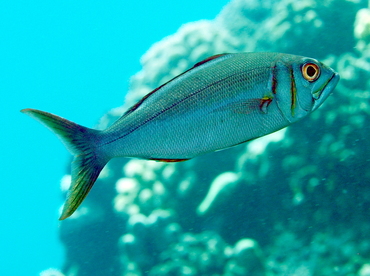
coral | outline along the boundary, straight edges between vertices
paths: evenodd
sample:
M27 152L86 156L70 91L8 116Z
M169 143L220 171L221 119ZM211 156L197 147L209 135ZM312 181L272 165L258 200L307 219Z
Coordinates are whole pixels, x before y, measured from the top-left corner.
M259 276L265 275L266 274L263 254L256 241L249 239L240 239L235 245L232 251L230 259L225 267L225 272L224 276L252 275Z
M211 184L210 188L206 196L200 204L197 209L197 214L202 215L206 214L212 206L227 199L231 195L233 188L237 185L238 175L233 172L224 172L215 178Z
M356 19L354 25L354 34L355 38L359 40L363 40L367 43L370 42L370 10L369 8L365 8L360 10L359 10L356 15Z
M213 275L217 273L222 273L225 260L224 250L225 244L223 240L215 233L205 232L197 235L189 233L186 233L180 236L178 242L172 244L160 254L158 264L152 268L148 275L152 276L157 275Z
M370 274L370 264L364 264L361 268L358 275L361 276L369 276Z
M341 74L341 80L334 93L323 106L306 119L286 129L238 147L202 156L186 162L168 164L134 159L114 159L107 165L89 196L76 214L61 223L60 232L61 238L66 247L67 260L62 270L65 275L111 275L115 276L193 275L235 276L242 275L369 275L370 225L368 218L370 203L370 167L369 156L370 142L367 124L370 118L370 50L365 1L329 0L321 1L315 0L251 1L233 0L213 21L202 21L185 24L174 34L153 45L142 58L142 70L132 77L130 90L123 107L110 111L101 121L99 128L105 128L117 119L126 109L151 90L205 58L216 53L244 51L270 51L289 52L322 59Z
M40 273L40 276L66 276L63 273L56 269L50 268L50 269L43 271Z

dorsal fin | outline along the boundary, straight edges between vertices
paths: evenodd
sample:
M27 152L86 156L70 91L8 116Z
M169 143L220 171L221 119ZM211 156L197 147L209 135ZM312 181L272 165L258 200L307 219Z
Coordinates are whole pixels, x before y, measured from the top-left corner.
M219 54L211 56L195 64L191 69L197 67L210 61L218 58L222 56L227 55L227 53L222 53L224 54Z
M166 84L167 83L165 83L147 94L135 104L128 109L122 116L121 118L126 116L136 110L148 97L154 93L159 89Z
M218 58L222 56L229 54L227 53L222 53L224 54L219 54L211 56L195 64L194 66L175 77L151 91L135 104L124 113L122 117L126 116L134 111L150 96L169 83L175 79L190 71L195 68L200 66L208 62Z

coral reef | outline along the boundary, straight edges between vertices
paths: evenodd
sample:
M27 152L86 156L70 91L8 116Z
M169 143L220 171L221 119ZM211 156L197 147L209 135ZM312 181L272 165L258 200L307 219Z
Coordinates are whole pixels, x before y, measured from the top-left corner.
M101 120L100 127L104 128L116 120L126 108L156 87L190 67L196 62L216 53L246 51L271 51L288 52L323 59L340 73L341 80L334 93L323 106L308 118L286 129L238 147L202 156L186 162L171 164L133 159L113 159L103 171L91 193L75 215L61 223L60 236L66 247L67 260L62 270L65 276L76 275L81 276L108 275L119 276L200 275L204 276L271 275L370 275L370 224L368 217L370 206L370 141L367 123L370 119L370 55L368 10L366 1L329 0L281 1L249 1L235 0L228 4L215 20L189 23L181 27L177 33L155 44L142 58L142 70L132 77L130 90L123 107L111 111ZM41 275L62 275L59 271L50 270Z

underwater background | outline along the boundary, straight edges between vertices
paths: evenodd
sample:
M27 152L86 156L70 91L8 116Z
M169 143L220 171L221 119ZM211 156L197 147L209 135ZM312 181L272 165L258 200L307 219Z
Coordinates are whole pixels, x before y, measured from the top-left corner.
M6 130L3 140L5 181L1 184L3 233L1 252L5 265L0 267L2 275L29 275L42 271L42 276L147 275L219 275L225 276L248 275L370 275L370 230L369 215L370 199L369 172L370 60L370 13L368 1L330 0L304 0L260 1L234 0L229 3L225 1L148 2L91 4L86 2L76 2L1 5L5 44L1 82L10 99L2 119ZM126 158L111 160L76 215L61 222L57 222L59 208L63 201L58 185L61 181L63 195L69 180L69 159L63 146L50 132L21 114L6 116L26 107L46 110L85 125L104 128L113 123L127 108L153 89L207 57L221 52L277 51L317 58L337 70L342 77L332 96L312 115L284 130L246 144L223 151L205 155L183 163L170 164Z
M0 246L0 275L38 275L41 271L52 267L61 268L65 261L64 245L59 241L59 209L65 200L60 192L60 181L63 175L69 171L70 156L63 145L50 131L18 111L23 108L31 107L50 111L90 127L94 127L102 116L112 108L122 105L129 87L129 78L141 69L140 58L152 44L173 33L184 23L204 19L213 19L228 1L178 1L174 6L172 1L165 0L151 1L146 0L93 2L89 1L25 1L15 0L13 1L0 1L0 48L1 52L0 65L0 88L3 98L1 105L1 124L3 132L1 143L1 172L3 176L0 188L0 208L1 233Z

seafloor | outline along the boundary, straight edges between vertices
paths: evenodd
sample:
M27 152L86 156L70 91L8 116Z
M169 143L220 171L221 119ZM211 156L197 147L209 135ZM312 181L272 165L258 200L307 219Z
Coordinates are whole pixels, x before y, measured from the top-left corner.
M142 70L132 77L130 90L123 107L111 111L102 119L99 127L104 128L116 120L124 110L153 89L205 58L217 53L255 51L276 51L303 55L320 59L340 73L341 79L334 93L321 108L305 119L283 131L228 150L202 156L186 162L171 164L125 158L112 160L104 170L90 194L74 216L61 223L60 237L66 248L66 260L62 269L44 271L41 275L92 276L158 276L197 275L204 276L271 275L322 276L326 275L361 276L370 275L370 27L370 10L366 1L332 0L281 0L234 0L226 6L214 20L188 23L181 27L177 33L153 45L142 58ZM62 181L69 182L68 174Z

